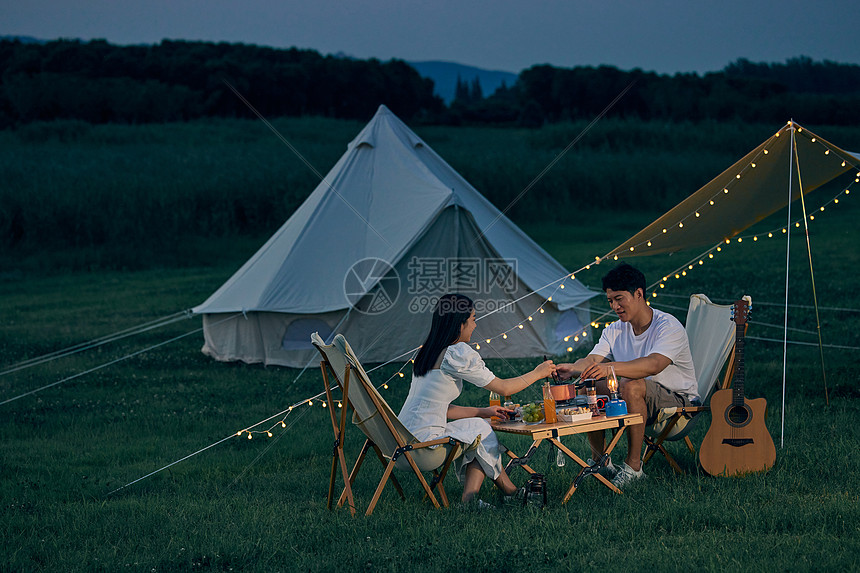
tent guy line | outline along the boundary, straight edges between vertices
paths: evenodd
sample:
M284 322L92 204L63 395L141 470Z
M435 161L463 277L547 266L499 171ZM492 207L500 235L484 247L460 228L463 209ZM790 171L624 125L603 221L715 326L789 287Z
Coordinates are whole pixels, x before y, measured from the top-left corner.
M344 202L347 207L371 230L391 249L392 247L385 238L366 218L362 216L354 206L347 201L345 197L335 189L319 171L287 140L233 85L223 79L222 80L235 95L269 128L317 177L321 182L326 184L331 191Z
M840 312L860 312L860 309L856 308L836 307L819 306L819 310L824 310ZM756 300L755 304L765 306L778 306L783 307L784 303L768 302L764 302ZM668 293L661 293L660 297L689 298L685 295L674 294ZM809 305L790 304L789 308L813 309L815 306ZM712 302L726 304L730 304L735 301L728 299L713 299Z
M1 406L19 399L39 392L83 376L142 354L149 351L166 345L201 331L204 329L201 327L162 342L134 352L70 376L64 378L52 383L5 400L0 401ZM230 320L240 315L234 315L223 320L225 321Z
M194 317L188 309L151 321L85 342L76 344L72 346L20 362L0 371L0 376L5 375L81 352L119 340L178 322L185 319Z
M481 234L475 238L475 242L479 240L483 237L483 233L488 230L503 216L551 170L577 142L595 126L606 114L633 86L637 80L633 80L562 150L515 198L507 205Z

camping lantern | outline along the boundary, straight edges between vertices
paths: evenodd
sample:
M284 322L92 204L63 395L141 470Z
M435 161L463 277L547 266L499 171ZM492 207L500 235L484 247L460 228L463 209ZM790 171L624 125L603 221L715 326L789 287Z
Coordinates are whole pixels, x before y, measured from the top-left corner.
M610 373L607 380L607 385L610 392L610 400L606 406L606 416L609 417L626 415L628 413L626 403L625 401L620 399L618 392L619 386L617 376L614 370L614 367L610 366Z
M538 507L545 507L547 503L547 488L546 479L543 474L533 473L529 478L524 487L523 505L532 505Z
M617 376L614 370L614 367L610 366L610 373L607 380L607 385L610 392L610 398L614 401L619 399L618 390L618 383Z

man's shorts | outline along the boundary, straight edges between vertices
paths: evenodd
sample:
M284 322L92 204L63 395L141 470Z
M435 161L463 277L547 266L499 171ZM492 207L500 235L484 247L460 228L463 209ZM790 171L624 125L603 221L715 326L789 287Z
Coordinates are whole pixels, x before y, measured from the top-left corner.
M646 425L650 425L655 422L660 409L671 407L681 407L695 405L686 396L675 393L649 378L645 378L646 387L645 398L648 419L646 421Z

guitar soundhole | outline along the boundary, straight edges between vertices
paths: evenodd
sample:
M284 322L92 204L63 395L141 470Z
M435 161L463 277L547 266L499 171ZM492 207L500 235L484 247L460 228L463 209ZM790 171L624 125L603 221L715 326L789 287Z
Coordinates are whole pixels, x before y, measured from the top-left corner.
M745 404L741 406L733 406L727 409L725 413L726 420L729 425L735 427L741 427L749 423L751 415L749 408Z

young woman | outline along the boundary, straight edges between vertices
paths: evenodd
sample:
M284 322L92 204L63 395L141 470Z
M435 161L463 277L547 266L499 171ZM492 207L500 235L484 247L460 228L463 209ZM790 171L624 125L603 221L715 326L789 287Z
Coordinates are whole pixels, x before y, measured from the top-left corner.
M463 485L462 502L469 503L478 494L485 476L489 476L506 495L513 495L517 489L503 469L498 440L487 419L493 416L504 416L507 410L497 405L482 408L458 406L451 403L462 393L463 380L501 395L511 395L544 378L550 377L556 368L552 361L545 361L530 372L513 378L499 379L485 365L479 354L468 345L472 334L476 327L474 305L470 298L457 294L447 294L440 298L433 312L431 329L415 360L410 391L399 416L404 425L420 440L429 440L448 435L469 445L479 438L477 447L468 451L455 462L456 477ZM480 506L489 505L477 499Z

